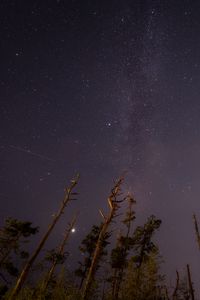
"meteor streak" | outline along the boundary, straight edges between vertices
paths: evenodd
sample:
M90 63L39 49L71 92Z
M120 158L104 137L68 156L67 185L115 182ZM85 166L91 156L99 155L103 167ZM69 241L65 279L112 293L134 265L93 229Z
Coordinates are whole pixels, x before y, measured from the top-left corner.
M37 153L34 152L28 149L28 150L17 146L11 145L9 147L18 151L26 153L36 157L40 157L39 158L54 162L56 162L56 160L54 160L44 155Z

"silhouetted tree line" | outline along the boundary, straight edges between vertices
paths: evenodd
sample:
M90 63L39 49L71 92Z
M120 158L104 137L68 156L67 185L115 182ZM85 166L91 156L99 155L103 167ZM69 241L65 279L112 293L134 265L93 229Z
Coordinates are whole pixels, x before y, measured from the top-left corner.
M159 248L153 239L162 222L154 216L150 216L142 226L135 226L136 215L135 211L136 201L132 195L123 195L121 190L124 178L117 179L107 199L108 207L108 213L99 210L102 219L100 223L92 226L91 230L82 241L79 247L82 260L78 262L78 267L74 272L67 270L66 261L69 255L66 246L72 231L77 221L77 216L73 217L66 228L64 236L59 245L53 249L46 252L43 261L39 263L35 261L41 253L54 228L62 216L69 202L76 199L78 194L75 190L79 179L78 175L65 190L64 198L61 202L60 207L42 237L33 253L28 253L25 246L31 237L38 232L38 227L33 227L32 223L9 218L5 221L5 225L0 230L0 299L11 300L19 299L28 300L44 299L83 300L94 300L98 299L105 300L177 300L196 299L189 265L186 266L185 277L180 278L180 274L176 270L176 279L173 289L169 289L165 282L165 276L161 274L160 267L162 263L162 258L159 253ZM197 242L200 247L200 238L197 217L193 216ZM122 203L125 208L125 213L122 213ZM115 242L110 242L112 236Z

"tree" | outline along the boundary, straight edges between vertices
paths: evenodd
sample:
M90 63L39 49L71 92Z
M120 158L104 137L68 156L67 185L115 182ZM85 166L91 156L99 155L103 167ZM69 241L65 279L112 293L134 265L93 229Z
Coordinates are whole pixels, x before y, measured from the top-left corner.
M78 194L73 192L74 189L77 184L79 176L73 180L72 179L70 185L67 189L66 187L64 198L61 204L61 206L57 213L58 214L55 214L52 221L48 227L48 228L46 232L43 236L37 247L23 269L18 279L11 295L10 300L15 300L21 289L28 275L29 271L40 252L55 226L64 212L65 209L67 204L72 200L75 200L71 197Z
M127 258L130 247L132 243L132 239L130 237L131 224L135 219L135 213L133 210L133 206L136 202L133 197L132 198L129 194L126 198L128 202L128 208L126 213L125 218L122 222L125 224L126 228L126 234L124 235L120 234L119 238L117 240L117 244L115 248L111 250L111 267L113 270L113 276L111 277L112 287L112 299L113 299L117 300L118 298L121 282L122 284L124 274L124 270L127 266Z
M28 252L24 250L23 245L28 242L28 238L32 235L36 234L38 231L38 227L33 227L31 222L24 221L20 221L12 218L8 218L5 222L5 226L0 229L0 276L4 283L1 288L2 292L6 290L6 285L9 285L9 280L6 279L8 274L9 275L14 277L18 276L19 271L17 266L12 262L17 260L18 258L24 260L28 258L29 254Z
M22 237L26 239L25 241L27 242L27 238L32 235L36 234L38 231L38 227L32 227L32 223L30 222L23 222L16 219L8 218L7 220L6 218L5 226L1 229L0 230L0 268L1 268L3 264L11 253L12 252L21 256L24 257L25 255L24 251L20 249L21 247L21 243L25 243L22 239Z
M174 291L175 291L172 296L172 299L175 300L190 300L190 291L188 286L187 277L188 276L185 276L181 278L180 277L178 272L177 275L178 276L176 282L176 286ZM177 285L177 281L178 279L178 283Z
M79 287L80 290L82 288L84 281L88 273L89 269L91 265L92 259L95 249L96 243L97 243L102 224L100 225L101 226L93 225L91 230L83 240L80 247L79 248L84 257L83 262L79 262L79 268L75 270L76 277L77 276L81 278L81 279ZM111 236L107 233L102 241L102 249L100 254L99 255L99 262L100 262L103 256L105 256L107 253L105 249L108 244L107 239ZM96 265L96 271L99 267L99 263Z
M194 300L195 299L194 295L194 291L193 284L191 277L191 273L190 268L188 263L187 266L187 272L188 278L189 290L191 298L191 300Z
M144 261L148 256L148 254L153 252L157 250L157 246L153 243L152 238L155 232L159 228L161 224L161 220L157 219L153 215L148 218L148 219L144 226L138 226L134 232L134 233L132 241L132 246L134 250L135 254L134 259L136 263L138 269L139 269Z
M200 237L199 228L196 216L197 215L193 214L193 218L195 230L196 238L198 245L200 251Z
M57 264L63 264L65 261L69 253L65 252L65 247L73 228L76 222L76 217L74 217L70 223L69 223L65 233L64 238L61 243L57 251L55 250L54 249L47 253L46 260L50 261L51 262L51 266L48 272L44 285L44 290L47 289L48 285L51 280L55 269Z
M141 300L163 300L167 298L165 296L166 292L165 287L163 284L164 277L160 275L160 270L159 272L160 264L160 257L157 250L151 252L142 264L138 270L137 260L136 262L133 257L129 260L128 267L124 283L122 284L122 288L121 299L126 300L130 300L134 299ZM140 276L137 275L139 271Z
M121 185L123 181L123 178L120 178L115 184L107 200L108 202L109 208L109 212L107 216L106 217L100 209L100 211L101 217L102 215L103 220L95 247L94 253L93 254L91 263L86 279L83 291L83 300L85 300L89 297L92 284L93 284L95 275L99 261L102 251L103 243L107 234L108 234L108 230L109 226L113 220L116 216L116 214L119 208L119 203L123 201L124 200L118 200L118 196L120 195L121 189Z
M152 238L155 232L159 228L161 224L161 220L155 218L155 216L150 216L144 226L138 226L135 230L133 236L131 240L131 246L133 254L129 261L128 271L126 276L125 283L122 293L124 299L135 299L139 300L156 299L158 292L160 293L160 288L158 288L163 279L159 272L160 259L159 254L158 247L153 243Z

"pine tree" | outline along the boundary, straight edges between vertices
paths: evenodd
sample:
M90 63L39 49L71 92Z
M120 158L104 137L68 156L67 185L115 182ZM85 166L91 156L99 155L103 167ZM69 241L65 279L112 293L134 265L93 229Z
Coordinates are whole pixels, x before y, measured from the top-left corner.
M83 285L85 279L88 273L89 269L91 265L92 259L95 249L96 243L97 243L102 224L100 226L94 225L93 225L91 230L83 240L80 247L79 248L83 256L84 257L83 262L79 262L79 268L75 270L76 277L77 276L81 278L79 289L81 289ZM99 262L96 267L96 271L99 268L99 264L101 260L107 253L105 249L108 244L109 233L108 233L104 236L104 240L102 242L102 250L99 256Z
M157 219L153 216L150 216L144 226L139 226L135 229L133 237L131 241L133 254L129 261L128 271L126 277L124 287L122 293L124 299L150 300L157 299L157 294L160 294L160 290L158 287L162 281L162 277L159 273L159 266L160 264L158 247L153 243L152 238L155 232L159 228L161 224L161 220Z
M18 255L23 256L25 255L24 251L19 248L21 248L21 244L28 241L27 238L32 235L36 234L38 231L38 227L32 227L32 223L30 222L23 222L16 219L8 218L7 220L6 218L5 226L1 229L0 230L0 268L1 268L3 264L11 253L13 252L16 254L20 254ZM22 240L24 238L27 240Z
M139 269L138 268L137 261L135 261L133 256L129 261L128 268L124 282L122 288L121 299L126 300L138 299L136 300L163 300L167 299L166 294L165 286L163 284L164 277L160 275L160 258L157 250L153 250L146 258L141 265Z
M133 206L136 202L133 197L132 198L129 194L126 198L128 202L128 207L125 218L123 221L126 227L126 234L124 235L120 234L117 240L117 244L115 248L112 250L111 255L111 267L113 270L113 276L111 277L112 285L112 299L117 300L118 298L119 293L121 284L123 280L124 270L127 266L127 260L128 252L130 249L130 245L132 244L132 240L130 237L131 225L133 221L135 218L135 213L133 210Z
M8 218L5 222L5 226L0 229L0 276L3 282L2 286L0 288L3 294L6 291L10 282L7 278L11 276L14 277L18 276L19 271L17 265L12 262L15 260L22 259L23 262L28 258L29 254L28 252L24 250L24 244L28 242L28 238L32 235L36 234L38 231L38 227L32 227L32 223L27 221L21 221L12 218Z

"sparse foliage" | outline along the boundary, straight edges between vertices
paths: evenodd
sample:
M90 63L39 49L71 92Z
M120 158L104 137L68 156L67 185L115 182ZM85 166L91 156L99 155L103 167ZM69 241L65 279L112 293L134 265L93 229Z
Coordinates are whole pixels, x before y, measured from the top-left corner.
M16 261L22 261L22 265L30 255L24 248L25 244L28 242L28 238L32 235L36 234L38 231L38 227L32 227L32 222L21 221L11 218L6 219L4 227L0 229L0 278L1 282L0 289L0 295L3 295L8 288L11 282L9 277L14 277L18 276L19 272L19 266L17 266Z
M158 246L155 242L154 235L161 225L161 220L152 215L147 220L145 224L141 226L135 225L135 211L134 206L136 202L131 195L123 197L121 191L122 177L115 183L107 200L109 210L106 215L101 209L99 211L103 221L98 225L93 225L91 230L83 240L79 248L83 258L79 263L79 268L72 272L67 269L66 262L69 254L65 247L76 221L76 217L69 223L62 240L59 246L47 252L43 261L49 262L40 264L42 269L37 269L36 273L43 273L43 277L38 280L24 284L29 272L34 271L33 265L55 226L64 212L66 205L78 195L74 191L78 178L76 178L65 191L65 195L58 212L54 214L53 219L36 249L30 257L24 246L30 237L38 232L38 227L32 227L32 222L23 222L10 218L6 220L5 226L0 229L0 283L0 299L11 300L98 300L195 300L195 291L189 264L186 269L186 276L183 280L178 271L173 290L168 289L165 282L165 276L161 275L160 267L162 262ZM121 202L128 203L124 218L121 222L117 217L121 215ZM193 216L196 236L199 244L199 230L196 215ZM113 245L112 235L117 230L118 234L115 248L108 247L109 244ZM19 276L18 280L13 290L11 289L13 278ZM19 267L23 267L20 276L19 274ZM77 286L77 276L81 280ZM131 228L134 221L135 227Z

